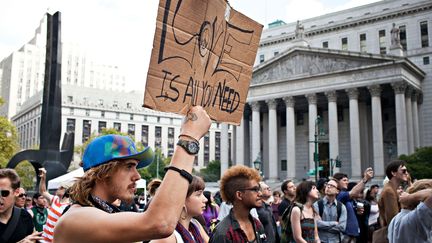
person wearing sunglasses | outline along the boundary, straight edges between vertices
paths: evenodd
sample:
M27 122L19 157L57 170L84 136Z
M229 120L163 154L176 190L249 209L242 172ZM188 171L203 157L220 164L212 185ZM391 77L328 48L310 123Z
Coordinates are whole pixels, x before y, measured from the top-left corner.
M387 237L387 227L393 218L394 216L398 214L401 208L399 202L399 196L397 190L400 185L408 180L408 172L406 166L405 167L406 162L402 160L394 160L387 165L386 170L386 175L389 180L384 186L378 203L379 209L379 221L382 228L375 231L372 238L377 238Z
M253 217L250 213L251 208L262 207L261 193L261 189L259 185L260 177L258 171L252 168L241 165L230 167L223 175L220 182L220 191L223 200L233 206L228 216L225 217L216 227L210 240L210 242L218 243L221 242L254 242L258 243L267 242L267 237L263 226L259 220Z
M18 187L18 193L19 193L17 197L16 198L15 202L15 206L19 208L25 208L25 204L26 200L25 202L27 196L26 192L24 188L20 187L19 189Z
M20 193L20 179L17 173L12 169L0 169L0 242L35 242L42 239L39 232L32 233L34 227L32 219L30 215L25 209L14 207L16 199Z

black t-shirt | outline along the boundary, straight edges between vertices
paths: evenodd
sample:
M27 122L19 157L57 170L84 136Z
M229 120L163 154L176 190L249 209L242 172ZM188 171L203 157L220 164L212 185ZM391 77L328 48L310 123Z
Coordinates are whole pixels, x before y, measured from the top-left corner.
M23 239L27 236L33 233L34 226L33 223L31 215L24 209L20 209L20 218L19 218L17 226L11 236L8 242L17 242ZM4 224L0 222L0 235L3 235L7 227L7 224ZM12 214L11 219L13 216ZM9 219L8 224L10 221Z
M278 207L279 216L282 217L283 214L286 209L292 202L288 200L288 199L284 197L282 201Z

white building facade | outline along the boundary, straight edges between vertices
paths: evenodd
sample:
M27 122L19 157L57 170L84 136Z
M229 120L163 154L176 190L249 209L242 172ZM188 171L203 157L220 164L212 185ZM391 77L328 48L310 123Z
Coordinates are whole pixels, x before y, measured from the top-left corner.
M99 134L103 128L113 128L134 138L136 142L140 142L145 146L149 146L153 148L159 148L165 156L172 156L180 131L182 116L170 113L159 112L141 107L143 93L108 91L99 89L79 87L74 85L62 85L62 132L75 132L75 145L82 145L93 134ZM29 149L37 147L39 143L39 136L42 95L41 91L23 104L22 108L12 119L18 130L21 149ZM198 170L208 165L211 160L221 160L221 150L222 146L221 129L219 124L213 123L208 133L200 140L201 148L196 160L194 168ZM227 144L231 143L231 131L228 131L228 136ZM232 154L232 151L227 154Z
M410 154L418 147L432 145L432 71L430 61L432 53L432 2L421 0L387 0L288 24L279 21L272 24L276 26L263 31L248 97L248 103L242 124L235 128L236 140L236 163L251 165L259 156L262 161L265 178L276 181L288 178L298 180L311 177L308 173L315 168L314 152L319 154L319 166L324 167L319 176L327 176L339 170L354 178L359 178L366 167L373 166L377 179L385 176L385 165L400 154ZM391 45L393 22L397 28L401 47ZM336 158L342 160L342 168L330 166Z

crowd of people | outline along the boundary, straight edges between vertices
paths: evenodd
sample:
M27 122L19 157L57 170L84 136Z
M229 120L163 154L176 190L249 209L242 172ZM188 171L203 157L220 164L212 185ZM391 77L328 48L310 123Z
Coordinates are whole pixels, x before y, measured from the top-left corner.
M141 178L137 170L148 165L153 161L153 154L150 148L138 152L130 137L115 135L107 135L94 139L85 149L82 164L85 173L73 183L62 183L53 196L46 188L46 169L39 168L39 191L30 198L20 184L20 178L13 169L0 169L0 242L150 242L154 243L173 242L252 242L256 243L277 242L366 242L432 242L432 179L417 180L412 184L404 161L398 160L389 163L386 168L386 180L383 187L371 183L374 173L372 168L367 168L358 182L350 182L348 175L338 172L328 178L323 178L316 182L305 180L297 184L291 180L284 180L280 187L280 191L272 189L261 177L258 171L250 167L239 165L233 166L224 172L219 183L219 191L213 194L206 189L203 179L191 174L194 159L198 151L199 141L208 131L211 121L202 107L191 107L182 126L178 144L163 180L155 179L148 184L149 201L142 195L136 196L136 182Z

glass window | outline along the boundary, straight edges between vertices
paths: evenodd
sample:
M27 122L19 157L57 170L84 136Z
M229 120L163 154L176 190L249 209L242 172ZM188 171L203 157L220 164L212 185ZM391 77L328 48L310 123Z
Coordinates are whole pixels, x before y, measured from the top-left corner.
M344 50L348 50L348 39L349 38L345 37L341 39L341 49Z
M363 52L367 52L366 47L366 34L362 33L364 34L360 34L359 39L360 37L360 51Z
M67 121L66 128L67 132L75 132L75 119L68 118Z
M277 51L276 51L274 52L274 56L276 56L280 53Z
M220 148L220 143L221 133L219 132L215 132L215 160L221 161L220 160L221 156L220 158L221 153Z
M82 143L84 143L90 138L91 132L91 121L89 120L83 120L83 128L82 139Z
M406 31L406 27L404 24L403 26L399 26L400 43L402 46L404 51L408 50L407 49L407 44Z
M260 57L260 63L264 62L265 60L264 54L261 54Z
M328 41L324 41L323 43L322 41L322 47L324 48L328 48L328 43L329 45Z
M99 121L98 124L98 130L99 134L101 133L104 128L105 130L107 126L107 122L103 121Z
M204 137L204 166L208 166L210 159L210 152L209 148L210 144L209 145L210 141L210 137L208 132Z
M135 124L128 124L128 130L127 134L133 136L135 136Z
M428 47L429 45L428 29L428 25L427 21L424 21L420 23L421 42L421 47Z
M162 127L158 126L156 126L155 129L155 147L157 148L161 148L161 144L162 132Z
M386 35L385 30L379 30L379 42L380 54L386 54L386 38L385 40Z
M430 63L430 61L429 56L425 56L427 57L423 57L423 64L425 65L429 65Z
M142 144L146 147L148 146L148 135L149 129L148 125L142 125L142 129L141 140Z
M113 128L118 131L120 132L121 130L121 123L115 122L113 124Z

